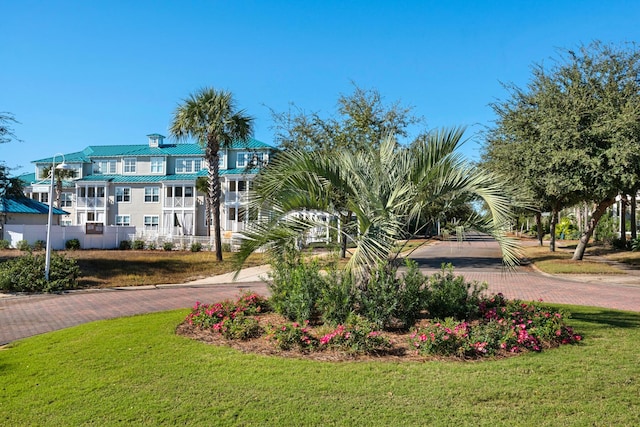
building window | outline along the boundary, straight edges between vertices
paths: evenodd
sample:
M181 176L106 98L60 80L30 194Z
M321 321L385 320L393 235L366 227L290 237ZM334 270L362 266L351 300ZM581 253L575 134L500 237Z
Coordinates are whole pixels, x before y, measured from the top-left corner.
M218 153L219 157L219 168L222 169L226 169L226 160L224 152L221 151Z
M49 198L49 193L45 193L47 192L43 193L40 193L40 200L38 200L42 203L48 204Z
M237 154L236 168L246 167L249 159L249 153L245 152L239 152Z
M72 205L72 193L64 192L62 193L61 194L60 203L60 207L71 207Z
M161 157L152 157L150 161L151 166L150 164L151 172L153 174L160 174L164 172L164 159Z
M116 202L130 202L131 200L131 188L127 187L116 187L115 192L116 198Z
M197 172L202 169L203 164L202 159L189 159L181 158L176 160L176 167L175 173L192 173Z
M61 226L72 226L72 221L70 220L61 220L60 223Z
M136 173L136 158L124 158L123 161L123 173L128 174L132 174Z
M184 187L184 197L188 198L193 197L193 187L187 186L188 187Z
M159 188L157 187L145 187L144 192L145 190L145 196L144 201L148 203L151 202L159 202Z
M116 174L116 160L100 160L94 162L94 166L93 171L94 174Z
M144 229L147 230L157 231L158 229L159 220L159 216L155 215L147 216L145 214L144 219Z
M253 153L251 166L254 167L261 167L265 166L268 162L268 153L262 152L255 152L257 153Z
M130 215L117 215L116 217L116 221L115 225L118 226L130 226Z

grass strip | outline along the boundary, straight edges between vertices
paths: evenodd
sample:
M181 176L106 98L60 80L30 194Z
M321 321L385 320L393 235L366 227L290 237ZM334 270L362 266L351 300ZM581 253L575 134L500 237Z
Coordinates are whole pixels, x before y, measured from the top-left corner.
M235 350L207 345L174 335L175 328L187 314L186 310L175 311L96 322L23 340L0 350L0 425L102 425L296 425L475 425L640 425L640 353L636 350L640 336L640 314L597 308L563 306L574 314L570 322L585 338L582 344L505 359L470 363L437 361L401 363L375 362L321 362L244 354Z

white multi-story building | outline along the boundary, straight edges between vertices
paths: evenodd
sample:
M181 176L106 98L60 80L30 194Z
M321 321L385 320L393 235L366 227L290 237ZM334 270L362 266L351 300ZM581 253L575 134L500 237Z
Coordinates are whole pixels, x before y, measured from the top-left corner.
M204 195L196 190L197 177L207 177L207 164L204 158L204 149L198 144L174 144L165 142L161 134L149 134L147 144L127 145L90 146L79 152L64 154L64 159L60 156L35 160L35 175L21 178L31 183L25 187L25 195L44 203L49 203L50 180L42 178L55 159L56 164L63 160L74 172L74 177L64 181L59 207L70 214L61 216L59 225L136 226L136 234L151 236L202 236L207 235ZM259 167L267 163L274 149L269 145L251 138L251 140L233 145L220 151L220 173L222 194L221 217L221 227L225 238L230 239L234 232L242 231L248 220L246 209L249 191Z

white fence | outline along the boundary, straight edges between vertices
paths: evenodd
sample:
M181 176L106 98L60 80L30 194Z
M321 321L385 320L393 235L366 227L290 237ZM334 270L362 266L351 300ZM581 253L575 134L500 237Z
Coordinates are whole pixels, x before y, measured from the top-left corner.
M51 248L56 250L65 249L65 242L72 239L79 239L81 249L112 249L119 248L121 241L130 239L130 235L135 234L135 227L131 226L105 226L103 229L103 234L85 234L85 226L56 226L51 226ZM19 241L26 240L31 246L38 240L47 241L47 225L29 225L7 224L5 227L4 238L9 240L12 248L16 248Z

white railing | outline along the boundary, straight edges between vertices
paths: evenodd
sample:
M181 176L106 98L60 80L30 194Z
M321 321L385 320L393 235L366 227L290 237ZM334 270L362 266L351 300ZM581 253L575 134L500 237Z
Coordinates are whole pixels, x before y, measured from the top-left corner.
M195 198L191 197L184 198L182 197L166 197L164 200L164 207L193 207Z
M105 206L105 198L103 197L78 197L77 200L77 207L80 207L101 208Z

